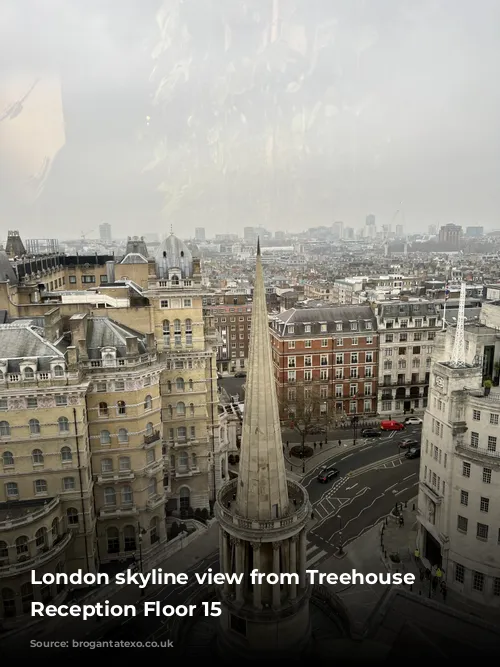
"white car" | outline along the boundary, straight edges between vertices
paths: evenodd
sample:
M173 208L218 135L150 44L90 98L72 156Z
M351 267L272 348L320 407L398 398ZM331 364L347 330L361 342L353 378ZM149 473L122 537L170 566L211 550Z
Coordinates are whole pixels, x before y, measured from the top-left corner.
M405 424L410 425L421 425L423 422L421 418L415 417L409 417L405 419Z

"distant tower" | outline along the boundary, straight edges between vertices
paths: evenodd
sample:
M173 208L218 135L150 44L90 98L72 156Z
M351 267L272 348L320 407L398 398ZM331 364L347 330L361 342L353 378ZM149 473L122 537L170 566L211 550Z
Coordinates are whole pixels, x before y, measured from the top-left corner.
M203 242L206 238L205 228L203 227L198 227L196 228L195 229L195 240Z
M99 227L99 232L100 240L104 242L111 242L112 240L112 232L111 225L108 223L103 222L105 223L100 224Z
M5 251L7 255L11 258L20 257L26 254L25 248L18 231L16 230L9 230L6 245Z
M219 629L219 646L223 653L246 657L296 655L304 650L310 639L309 599L310 593L306 580L306 531L311 509L306 490L298 483L286 478L278 405L275 387L262 264L258 245L248 372L238 480L229 481L221 490L215 507L220 526L221 571L246 573L240 585L225 585L221 597L223 608ZM282 586L265 584L250 586L249 575L254 568L263 573L299 573L300 584L293 583Z
M454 344L452 353L451 366L455 368L466 367L465 346L465 336L464 332L465 312L466 288L466 283L462 281L461 286L459 306L455 335Z

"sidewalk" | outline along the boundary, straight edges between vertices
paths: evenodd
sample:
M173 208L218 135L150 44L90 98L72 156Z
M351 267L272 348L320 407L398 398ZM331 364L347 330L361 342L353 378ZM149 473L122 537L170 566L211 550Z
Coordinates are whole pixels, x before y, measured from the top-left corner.
M306 475L313 470L324 461L330 459L333 455L342 453L347 449L353 450L359 447L366 446L364 442L360 439L353 448L353 440L342 440L342 444L339 448L338 440L328 442L321 447L319 445L319 438L315 441L318 443L314 455L305 459L305 473L302 472L303 464L301 459L294 456L290 456L289 451L292 446L296 446L296 443L290 443L289 449L284 444L284 452L285 466L288 471L292 472L296 475L298 480L302 479Z
M413 594L444 603L451 608L484 619L486 608L489 620L500 622L500 610L476 603L454 591L448 587L445 601L439 589L432 591L432 579L421 579L420 570L425 567L421 560L416 561L414 554L416 546L417 528L417 497L407 502L407 507L403 509L404 525L400 526L398 520L392 516L387 517L387 524L382 526L380 532L380 551L382 560L388 570L396 572L405 572L415 574L415 584L410 588ZM399 562L395 562L391 557L399 557ZM448 573L444 572L445 581Z

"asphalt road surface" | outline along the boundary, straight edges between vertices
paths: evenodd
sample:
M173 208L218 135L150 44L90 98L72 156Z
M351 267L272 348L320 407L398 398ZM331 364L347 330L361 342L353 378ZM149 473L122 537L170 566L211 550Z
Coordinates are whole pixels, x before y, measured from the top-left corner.
M238 394L240 401L243 401L244 396L244 392L242 389L242 385L246 383L246 378L236 378L232 376L227 376L218 379L219 386L224 388L224 389L230 397L234 395Z

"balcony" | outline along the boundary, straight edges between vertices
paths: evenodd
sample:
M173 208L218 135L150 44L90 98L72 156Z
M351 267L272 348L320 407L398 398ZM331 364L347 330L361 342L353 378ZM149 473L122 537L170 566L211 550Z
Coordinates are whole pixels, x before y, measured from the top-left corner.
M155 430L152 434L146 435L143 436L144 441L144 445L149 445L154 443L160 440L160 432L159 430Z
M60 503L60 496L52 499L33 511L13 518L7 518L1 521L0 522L0 532L12 530L12 529L27 525L44 517L52 512ZM12 512L18 511L21 509L21 505L17 506L17 503L12 502ZM27 507L28 511L31 508Z
M57 557L60 553L66 549L73 537L73 532L69 531L63 535L50 547L45 551L39 553L34 557L23 561L5 565L0 568L0 578L15 576L27 570L34 570L40 567L47 562Z
M128 358L118 358L111 363L107 360L104 364L102 360L94 360L84 361L81 363L82 367L94 370L101 369L109 372L109 368L130 368L145 365L145 364L150 365L157 361L157 354L143 354L145 355L135 356Z
M178 479L187 478L200 473L201 472L199 468L197 466L193 467L180 470L175 471L175 478Z
M483 460L483 457L496 459L499 464L500 462L500 451L493 451L486 448L480 447L476 447L468 443L460 442L460 441L456 443L456 450L458 454L465 454L473 457L477 457L481 460Z
M97 474L97 484L123 481L132 481L135 477L135 473L130 470L123 471L114 471Z
M147 506L148 510L152 510L151 511L155 509L165 502L165 497L166 499L165 493L163 494L157 494L151 497L147 500Z
M164 464L163 458L159 460L156 460L146 465L144 469L145 474L149 477L155 476L160 470L163 470Z
M140 513L137 507L133 505L128 506L116 507L106 507L102 508L99 512L99 519L103 520L111 518L118 518L136 516Z

